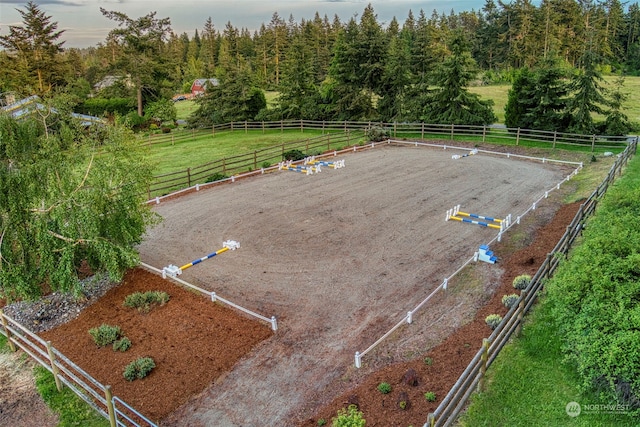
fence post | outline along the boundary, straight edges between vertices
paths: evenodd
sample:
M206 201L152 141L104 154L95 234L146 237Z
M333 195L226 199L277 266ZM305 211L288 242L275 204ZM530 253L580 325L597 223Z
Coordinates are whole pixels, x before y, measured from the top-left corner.
M557 134L557 130L555 131L554 132L553 144L552 148L555 149L556 147Z
M424 140L424 122L421 122L421 139Z
M517 322L517 324L515 332L515 336L518 337L519 336L521 332L524 314L524 308L526 304L527 291L522 289L521 294L521 298L518 309Z
M191 187L191 183L190 168L187 168L187 185L188 183L187 187Z
M257 168L257 152L258 151L254 150L254 170L258 169Z
M113 427L117 427L115 412L115 410L113 404L113 398L111 390L111 386L108 385L104 387L104 388L106 403L107 408L109 417L110 426Z
M58 368L56 364L55 355L52 348L51 341L47 341L46 344L47 350L54 379L58 392L62 392L62 385L59 378L59 373Z
M516 146L520 145L519 144L520 132L520 127L518 127L517 130L516 142Z
M265 132L265 122L263 121L261 123L262 131L263 135Z
M552 259L554 255L553 253L548 253L546 258L547 262L547 270L546 275L548 280L550 278L552 273L551 268Z
M330 138L330 133L327 133L327 150L330 150L330 143L331 145Z
M223 157L222 162L222 166L223 174L227 175L226 174L226 158Z
M280 125L281 129L281 133L283 133L284 129L284 124L282 118L281 121L281 127Z
M12 341L11 336L11 332L9 331L6 318L4 317L3 310L0 309L0 317L3 328L7 337L7 341L12 352L16 352L16 349L15 345Z
M483 125L483 129L482 142L485 143L486 141L486 134L487 126L485 125Z
M451 124L450 139L453 140L454 138L454 123Z
M248 124L246 120L244 121L245 133L245 134L248 133Z
M215 125L212 125L212 137L215 137Z
M230 128L233 133L234 130L234 124L233 120L230 124Z
M487 366L488 354L489 344L489 340L484 337L482 347L483 352L481 357L480 378L477 391L481 393L484 389L485 383L485 377Z
M394 138L398 137L397 136L397 122L394 121L394 129L393 134L394 132Z
M594 152L596 136L595 134L593 135L592 136L591 151L592 153Z
M300 127L301 133L304 133L304 128L303 121L304 120L300 119Z

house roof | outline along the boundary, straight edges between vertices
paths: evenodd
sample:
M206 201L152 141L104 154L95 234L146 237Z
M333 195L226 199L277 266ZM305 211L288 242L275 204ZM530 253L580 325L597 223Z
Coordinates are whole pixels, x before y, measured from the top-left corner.
M37 101L41 99L36 95L32 95L32 96L25 98L5 107L0 108L0 111L10 113L14 118L19 119L31 115L35 110L44 111L47 107ZM97 123L104 124L104 120L97 117L83 114L71 113L71 116L80 120L83 126L89 126ZM57 113L57 109L51 109L52 112Z
M218 86L219 82L217 78L200 78L193 81L192 87L195 85L202 87L203 87L207 84L211 84L213 86Z

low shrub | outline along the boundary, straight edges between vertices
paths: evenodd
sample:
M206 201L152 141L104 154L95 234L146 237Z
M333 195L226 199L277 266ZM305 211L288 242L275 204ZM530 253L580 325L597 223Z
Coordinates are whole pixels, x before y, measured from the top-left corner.
M324 419L322 418L317 421L317 425L321 427L322 426L326 425L327 423L328 422Z
M136 379L141 379L147 376L155 367L155 363L153 359L149 357L141 357L126 365L123 375L127 381L132 381Z
M215 173L212 175L208 176L205 180L206 183L220 181L228 178L228 176L222 173Z
M342 409L338 411L337 417L333 418L332 423L332 427L365 427L366 421L363 417L363 413L358 410L357 406L353 405L349 405L347 409Z
M374 142L378 142L383 141L389 139L390 135L388 130L380 126L372 126L366 130L366 135L368 140Z
M503 305L509 309L514 306L517 302L519 298L519 295L515 294L511 294L509 295L505 295L502 297L502 301Z
M529 285L532 279L530 275L524 274L518 276L514 279L512 284L515 289L522 290L526 289Z
M424 360L425 365L431 366L433 363L433 359L430 357L425 357Z
M125 299L124 306L138 309L138 311L147 313L155 306L161 306L169 301L169 295L163 291L147 291L143 293L138 292L128 295Z
M502 316L501 316L497 314L492 314L488 316L485 319L486 324L493 330L494 330L498 327L502 320Z
M102 347L110 345L120 338L121 334L121 328L118 326L112 326L107 324L103 324L98 327L92 328L88 331L91 336L98 347Z
M283 160L287 161L291 160L292 161L297 161L305 159L307 156L301 151L297 149L296 149L288 151L282 154Z
M128 350L131 346L131 342L129 338L127 337L122 337L122 338L113 342L113 350L123 352Z
M429 391L431 392L428 392L424 393L425 399L430 402L432 402L436 401L436 396L435 392Z
M377 390L381 392L383 394L387 394L391 392L392 388L390 384L386 382L382 382L377 386Z

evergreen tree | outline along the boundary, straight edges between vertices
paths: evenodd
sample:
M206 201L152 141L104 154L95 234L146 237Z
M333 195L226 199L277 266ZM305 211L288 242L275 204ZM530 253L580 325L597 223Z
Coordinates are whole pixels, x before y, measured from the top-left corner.
M460 32L455 32L449 46L451 54L436 71L433 76L433 83L436 87L429 97L429 103L423 107L423 113L426 121L433 123L475 125L484 125L494 123L497 119L492 110L493 100L481 100L479 95L468 92L467 87L477 74L475 61L471 57L466 40Z
M564 81L565 73L554 58L550 57L542 62L541 66L533 72L527 68L519 70L509 92L508 100L505 110L505 123L508 128L517 128L556 131L564 131L567 125L565 110L566 108L568 87Z
M619 136L626 136L631 129L631 125L626 114L623 111L623 105L629 96L621 91L624 85L624 77L619 77L614 83L614 87L609 94L609 105L610 109L606 112L606 116L603 133L606 135Z
M406 120L408 113L408 109L407 90L411 82L411 74L408 66L410 54L409 51L409 39L406 37L402 37L397 28L397 22L393 19L387 31L389 35L390 39L385 67L381 85L379 91L381 97L378 101L377 109L383 121L401 121Z
M10 89L31 94L35 93L42 95L51 91L55 86L64 85L65 81L64 68L60 55L64 42L58 41L64 31L57 31L58 22L51 22L51 17L46 15L32 0L26 4L25 10L16 9L23 19L23 26L9 26L9 34L0 37L0 45L6 49L5 65L0 70L0 79L5 81L5 89Z
M290 119L318 120L322 118L322 113L317 107L320 102L320 97L315 82L313 63L314 58L312 46L307 43L304 34L298 34L293 40L286 54L286 59L283 64L282 71L282 82L278 104L279 118Z
M601 84L604 80L600 72L597 68L595 54L592 49L587 49L582 59L582 68L574 74L569 85L570 92L571 93L567 107L567 112L571 117L571 123L569 127L569 131L582 134L593 134L597 132L595 123L592 114L605 114L604 107L608 106L608 101L604 95L605 89Z
M372 118L373 108L372 98L369 93L365 92L363 84L360 78L360 65L357 61L358 56L357 52L359 33L359 28L355 20L351 19L345 28L340 32L333 51L334 55L330 69L328 81L324 84L322 89L324 97L329 100L331 113L330 118L336 120L367 120Z
M110 31L109 36L118 42L123 47L123 53L116 65L120 71L131 76L131 80L136 90L138 110L138 115L143 116L143 89L158 90L160 82L167 78L168 70L166 66L164 55L164 44L171 31L169 18L159 19L155 17L156 12L152 12L135 20L120 12L107 10L100 8L103 15L117 23L119 27ZM188 49L188 38L187 36L184 54Z
M521 68L516 73L511 87L508 92L508 99L505 108L505 124L507 128L517 128L532 129L533 125L531 116L527 113L535 108L535 102L536 78L533 72L528 68Z

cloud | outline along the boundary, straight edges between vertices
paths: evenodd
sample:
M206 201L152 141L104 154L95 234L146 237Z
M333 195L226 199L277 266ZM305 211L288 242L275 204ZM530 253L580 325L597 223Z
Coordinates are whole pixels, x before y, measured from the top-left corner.
M87 3L82 0L37 0L35 3L38 5L54 5L75 6L83 6ZM0 4L10 4L25 5L25 0L0 0Z

